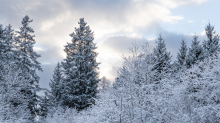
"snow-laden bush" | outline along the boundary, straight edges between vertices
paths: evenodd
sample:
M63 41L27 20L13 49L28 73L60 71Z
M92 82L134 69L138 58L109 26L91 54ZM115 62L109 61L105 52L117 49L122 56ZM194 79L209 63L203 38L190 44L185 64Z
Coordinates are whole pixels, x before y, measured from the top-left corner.
M115 104L115 97L111 89L108 90L104 91L98 95L99 97L100 98L96 99L96 103L97 104L93 105L85 110L79 112L75 109L71 109L67 108L66 109L62 107L58 107L54 110L52 114L48 115L49 116L45 119L42 119L38 122L53 123L61 123L59 122L66 123L95 123L100 122L104 123L115 122L119 119L119 113L116 105Z

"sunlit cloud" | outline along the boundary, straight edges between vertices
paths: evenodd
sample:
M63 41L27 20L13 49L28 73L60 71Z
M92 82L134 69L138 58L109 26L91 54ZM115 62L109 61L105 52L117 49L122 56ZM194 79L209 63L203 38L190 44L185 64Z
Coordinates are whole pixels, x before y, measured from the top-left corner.
M206 34L206 32L204 31L200 33L202 34L200 35L205 36Z

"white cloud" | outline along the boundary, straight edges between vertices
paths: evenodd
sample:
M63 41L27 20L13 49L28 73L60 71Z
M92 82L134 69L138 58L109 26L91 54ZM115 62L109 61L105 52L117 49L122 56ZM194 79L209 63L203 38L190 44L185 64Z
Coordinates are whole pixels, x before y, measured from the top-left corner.
M98 44L98 50L99 54L97 60L98 61L103 63L100 66L100 77L105 76L114 81L116 74L117 67L120 67L122 63L122 59L121 57L122 53L128 54L127 47L130 47L135 40L139 43L143 43L145 40L141 38L143 34L133 33L143 28L146 30L152 30L155 26L155 22L162 22L174 24L179 21L184 19L184 17L180 15L172 15L172 14L167 6L162 4L157 4L154 2L150 2L142 0L136 0L130 2L126 0L126 4L124 3L118 2L117 5L123 5L122 8L116 8L115 4L111 6L106 4L102 6L94 4L90 4L95 6L91 10L88 8L81 9L74 7L70 9L67 9L63 12L52 18L42 21L41 29L45 31L52 30L50 29L56 30L61 28L62 23L70 24L65 28L64 28L62 32L67 32L63 35L54 32L53 35L59 35L59 38L54 41L60 46L65 44L60 41L69 34L74 31L74 27L78 27L77 23L79 18L85 17L85 20L91 28L95 33L95 40L104 40ZM175 1L170 0L174 7L179 6L181 2L176 4ZM148 40L153 43L157 38L152 38ZM66 54L63 51L60 56L65 57ZM60 20L61 17L64 20ZM71 41L69 39L65 41ZM97 3L100 1L98 0Z
M206 34L206 32L204 31L200 33L202 34L200 35L205 36Z
M0 4L5 5L0 8L1 21L9 23L10 22L13 26L16 25L16 28L20 27L20 21L27 13L34 21L31 26L35 31L36 39L38 47L34 47L35 50L43 56L40 59L45 72L41 76L43 83L49 82L49 78L52 76L52 72L57 62L62 60L66 55L63 49L67 42L71 41L69 34L73 32L78 25L79 18L84 17L91 29L95 34L95 42L98 43L98 50L99 54L97 60L101 62L100 71L101 71L100 76L106 76L113 80L118 66L121 66L122 61L121 56L122 53L127 54L127 47L130 47L135 40L136 40L139 45L147 40L140 38L151 33L155 30L159 30L160 24L162 22L174 24L185 18L180 15L173 15L170 10L170 8L174 8L186 4L200 4L209 0L123 0L95 0L97 1L85 0L81 1L77 0L49 0L45 1L41 0L33 1L21 0L17 1L11 0L6 1L1 1ZM171 44L176 46L178 42L173 43L174 40L167 40L171 46ZM157 39L155 38L148 39L152 44ZM155 37L153 35L148 37Z
M148 39L148 41L154 41L158 38L155 37L153 38Z
M193 20L189 20L186 22L191 23L196 22Z
M95 33L95 39L100 40L104 38L109 35L123 32L124 33L132 33L144 28L153 29L158 22L175 23L179 23L177 22L185 17L178 15L172 15L168 8L161 5L158 5L153 2L143 1L140 0L136 1L126 1L126 3L122 2L116 2L113 6L106 4L102 6L98 5L98 0L96 4L92 4L93 9L91 10L88 8L80 9L74 6L72 8L68 7L61 13L59 13L55 16L49 18L41 22L41 30L43 31L56 30L64 23L69 25L63 32L71 33L77 25L78 19L85 16L85 20L91 28ZM123 5L121 9L114 5L119 4ZM88 4L91 2L87 0Z
M201 4L207 1L210 1L208 0L156 0L157 2L161 4L170 8L175 8L181 5L188 4Z
M43 31L47 31L48 30L55 25L55 22L53 21L45 21L43 22L42 23L41 30Z
M198 4L201 4L205 2L210 1L211 0L190 0Z
M163 6L152 3L140 1L137 1L133 3L133 7L128 9L130 10L125 14L127 14L126 17L127 22L124 26L125 31L127 31L131 32L135 30L135 28L147 27L151 25L153 22L157 21L161 21L171 23L178 23L178 20L180 20L184 19L184 17L179 15L175 16L171 15L171 13L169 9ZM127 26L128 25L130 26Z
M53 27L59 23L65 22L65 21L70 19L71 16L71 12L70 11L66 11L66 12L59 15L53 19L49 19L45 21L44 21L40 24L42 25L41 28L42 31L47 31L51 29Z
M164 22L168 22L172 24L178 23L178 20L181 20L185 18L181 16L167 16L162 19Z
M110 35L118 33L120 34L128 33L132 33L144 28L147 28L151 30L158 25L158 22L162 22L174 24L179 22L177 21L184 19L184 17L179 15L172 15L169 9L163 5L159 5L154 2L150 2L141 0L129 1L123 2L115 1L114 0L115 4L102 4L102 6L98 5L102 0L98 0L92 3L90 1L86 0L87 4L92 6L86 7L80 7L81 3L77 6L74 1L70 1L66 3L59 0L56 0L57 5L56 6L60 5L63 9L54 16L49 16L41 22L41 26L40 27L41 31L46 31L61 30L63 24L68 25L67 28L63 29L62 32L66 36L74 31L74 27L78 27L77 23L80 18L85 17L85 20L91 28L95 33L95 39L100 41L101 39L105 38ZM114 6L116 4L124 5L121 7ZM56 32L56 37L62 35ZM51 7L50 11L54 11L53 8L55 7ZM64 35L61 36L64 37Z
M33 47L33 48L35 52L43 51L45 50L40 47L35 47L37 46Z

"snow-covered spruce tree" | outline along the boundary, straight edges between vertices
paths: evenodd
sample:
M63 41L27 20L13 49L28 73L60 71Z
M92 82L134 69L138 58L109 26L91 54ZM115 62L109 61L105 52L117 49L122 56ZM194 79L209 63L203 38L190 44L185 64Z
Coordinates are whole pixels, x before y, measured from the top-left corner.
M62 66L64 70L64 78L62 82L64 86L64 88L62 94L62 98L63 106L66 106L70 108L76 108L77 110L81 110L95 103L93 98L97 97L96 96L98 83L100 80L98 77L98 67L99 63L96 62L96 58L98 54L99 53L95 53L96 45L93 41L94 39L94 35L89 26L86 26L86 23L84 22L84 18L81 18L79 23L80 27L75 29L75 33L69 34L72 38L72 42L66 45L64 50L67 54L66 59L62 62Z
M205 57L204 50L200 44L199 45L200 41L198 40L198 36L195 34L193 37L193 39L191 44L191 48L189 48L189 49L186 60L186 64L187 68L189 68L194 64L197 62L198 62L204 59Z
M219 37L214 30L214 25L213 27L210 23L206 26L205 31L207 36L207 40L204 40L203 43L203 49L204 47L206 57L214 55L217 55L217 51L219 51L220 49L219 41Z
M13 30L11 25L9 24L4 30L2 35L3 39L1 41L0 57L0 58L2 61L3 62L7 64L12 63L14 63L15 58L17 57L15 53L16 48L14 38L15 37L14 30Z
M21 69L22 73L20 75L24 77L26 79L30 80L30 84L21 90L22 94L26 96L27 99L29 99L28 106L29 109L31 113L32 117L30 117L30 120L34 120L35 116L36 116L37 106L37 101L38 103L37 96L36 92L40 90L39 84L39 80L40 78L37 74L36 72L37 70L42 71L42 69L39 62L36 60L41 56L33 50L34 45L36 42L34 38L35 36L31 34L35 32L34 31L30 26L29 28L28 24L33 21L26 15L23 19L22 22L22 27L20 27L20 31L17 31L18 35L16 38L17 43L18 41L18 46L19 50L16 52L17 56L15 63L17 67L17 69Z
M3 39L3 33L4 31L3 26L4 25L0 24L0 40Z
M4 25L0 24L0 54L2 51L1 50L3 46L4 43L3 38L3 33L4 31L3 26ZM0 59L0 80L2 80L4 75L3 72L4 74L3 70L4 71L3 65L4 67L3 62L3 61L4 60Z
M3 27L0 27L0 33L1 33L0 36L0 80L3 80L4 76L8 74L5 70L6 70L5 66L14 65L14 58L16 57L15 52L14 52L16 48L15 49L14 34L14 30L12 30L10 23L3 31L1 28Z
M177 54L177 60L172 63L172 74L171 76L177 79L181 79L179 78L181 74L186 68L186 58L188 49L186 43L187 42L183 39L182 39L180 48L178 53Z
M42 96L41 97L39 104L40 108L39 109L38 115L40 116L39 119L39 121L43 122L48 116L48 115L52 114L51 115L53 114L53 109L54 111L56 107L54 107L54 103L56 100L54 101L50 99L50 94L49 96L48 92L44 92L46 93Z
M153 50L154 62L154 66L152 70L154 70L158 73L156 74L155 75L155 80L160 80L163 75L164 74L168 72L171 65L170 63L171 61L171 57L170 52L167 51L165 42L162 36L162 34L160 34L158 38L157 45Z
M181 67L185 65L186 63L186 58L188 47L187 49L186 41L183 39L182 38L181 46L177 55L177 61L178 63Z
M55 107L56 106L61 105L62 102L60 102L61 100L62 84L62 77L63 79L62 72L62 68L60 63L58 61L57 65L54 70L53 77L53 78L49 84L51 90L50 91L51 96L50 99L51 97L51 102L54 102Z

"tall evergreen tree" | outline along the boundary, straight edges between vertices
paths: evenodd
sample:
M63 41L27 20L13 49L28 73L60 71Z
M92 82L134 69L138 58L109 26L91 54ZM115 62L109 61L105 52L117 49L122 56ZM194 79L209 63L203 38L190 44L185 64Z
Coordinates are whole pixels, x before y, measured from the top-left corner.
M189 68L194 64L199 61L203 60L205 57L204 50L200 44L199 45L200 41L198 40L198 36L196 34L193 36L192 45L191 43L191 48L189 48L189 51L187 55L186 64L187 68Z
M153 50L154 60L154 64L155 62L153 69L154 71L155 69L158 73L159 74L163 72L165 72L165 74L168 70L170 66L171 59L172 55L171 57L170 52L167 51L165 42L162 36L162 34L160 34L158 38L157 45Z
M2 36L3 38L1 42L2 46L1 44L0 55L0 59L7 64L10 62L11 63L15 61L13 60L17 57L15 53L16 48L15 45L14 36L15 38L14 30L13 30L11 25L9 24L4 30Z
M182 66L186 64L186 58L188 47L187 49L186 41L183 39L182 38L181 46L177 55L177 61L180 66Z
M3 39L3 33L4 31L3 26L4 25L0 24L0 40Z
M207 36L207 40L204 40L203 45L204 51L205 49L206 56L212 56L214 53L216 56L216 52L220 50L219 39L219 37L214 30L214 25L213 27L210 23L206 26L205 31Z
M64 77L65 77L62 82L65 88L63 92L62 91L62 96L64 101L63 105L68 107L73 108L75 107L76 109L81 110L87 107L92 104L94 104L94 99L92 99L96 97L98 83L101 79L98 79L98 67L99 63L97 63L96 58L98 54L99 53L95 53L96 45L93 41L94 39L94 35L89 26L86 26L87 23L84 22L84 18L81 18L79 23L80 27L75 29L75 33L69 34L72 38L72 42L66 45L64 50L67 54L66 58L62 64L62 65L64 69Z
M3 37L3 33L4 31L3 26L4 25L0 24L0 41Z
M4 25L0 24L0 54L2 54L1 48L2 49L4 44L3 33L4 31L3 26ZM3 63L4 65L2 58L0 58L0 80L2 81L4 77L4 66Z
M0 25L0 79L4 78L1 76L6 76L4 75L8 74L5 70L5 65L14 65L14 58L16 57L15 52L16 49L15 44L14 38L15 34L14 35L14 30L12 30L12 27L9 23L9 25L5 27L5 29L2 28L2 25Z
M40 108L38 114L40 117L41 115L40 120L43 120L41 121L42 123L44 119L51 113L53 113L49 111L53 110L54 102L53 104L54 100L53 102L49 97L50 97L46 91L44 95L45 96L42 96L39 103Z
M0 54L2 54L2 50L4 47L4 35L3 37L4 33L3 35L4 31L3 26L4 25L0 24ZM1 60L0 64L2 64L2 60L3 61L1 57L0 60Z
M35 43L36 43L34 38L35 36L31 34L35 32L34 31L31 27L28 26L30 22L34 21L30 19L27 15L23 18L22 23L22 27L20 27L20 31L17 31L18 35L16 38L16 39L19 44L18 48L20 49L15 53L17 53L18 59L16 60L16 64L19 69L21 69L22 72L21 77L22 75L25 79L30 80L29 83L30 83L29 86L25 86L25 88L22 87L21 93L22 92L29 100L28 105L28 109L30 110L32 117L30 117L30 120L34 120L37 110L37 105L38 99L37 101L38 96L37 96L36 92L40 90L39 84L39 80L40 78L37 74L36 72L37 70L42 71L42 69L39 62L36 60L41 56L35 52L34 52L33 48Z
M8 72L5 67L13 65L13 52L14 54L13 50L14 46L13 48L13 39L14 35L13 31L15 30L12 30L10 25L8 26L3 30L2 30L0 26L0 34L1 32L0 37L0 81L6 81L4 80L5 76L9 73Z
M34 38L36 36L31 34L34 33L34 30L30 27L27 25L33 21L34 20L30 20L30 19L27 15L23 18L22 23L23 27L20 27L20 31L15 31L19 34L18 35L16 38L19 43L19 50L20 50L19 54L18 54L20 58L19 61L18 66L21 67L23 72L26 73L26 72L30 73L31 77L33 80L33 81L37 82L39 81L39 77L36 73L36 70L42 71L42 69L39 62L38 63L37 58L41 57L40 55L35 52L34 53L33 47L36 42Z
M61 94L63 88L62 87L62 77L63 79L62 72L62 68L59 62L58 63L54 70L53 78L49 84L49 85L51 89L51 93L52 97L51 97L53 102L56 101L54 102L58 104L55 104L56 106L60 104Z

